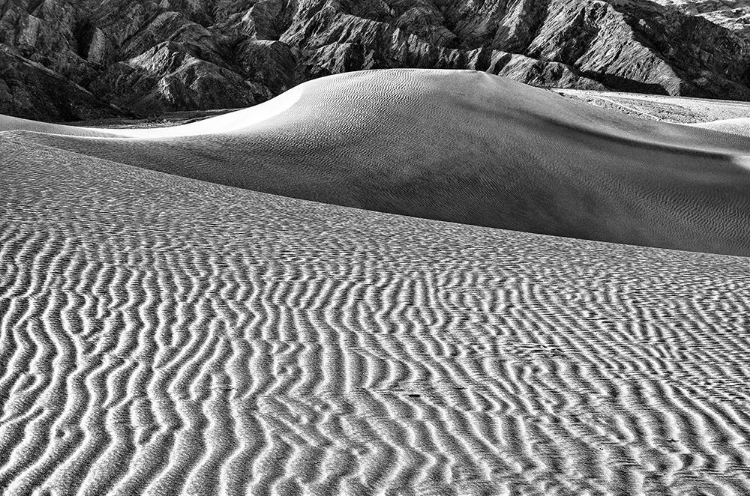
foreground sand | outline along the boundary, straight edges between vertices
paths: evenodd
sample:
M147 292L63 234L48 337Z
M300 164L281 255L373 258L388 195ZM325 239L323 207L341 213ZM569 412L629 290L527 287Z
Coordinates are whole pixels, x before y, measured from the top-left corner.
M392 70L347 74L311 81L261 106L175 128L145 129L82 129L0 118L0 130L21 134L34 143L186 177L268 193L412 216L561 236L736 255L750 255L750 138L679 125L648 121L596 108L546 91L486 74L461 71Z
M747 258L604 243L441 222L282 197L118 163L87 153L97 147L112 155L112 142L134 154L147 147L148 138L90 139L112 131L84 130L88 137L52 136L39 129L0 134L0 494L279 494L415 494L750 494L750 265ZM204 146L205 164L239 170L237 163L212 163L219 151L195 136L158 143L158 151ZM688 218L710 219L714 192L694 182ZM701 146L714 146L721 135L709 133ZM729 203L723 213L743 210Z

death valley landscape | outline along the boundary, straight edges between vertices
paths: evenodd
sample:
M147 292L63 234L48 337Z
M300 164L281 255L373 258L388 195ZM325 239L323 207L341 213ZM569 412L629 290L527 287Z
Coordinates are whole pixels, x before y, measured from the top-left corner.
M750 481L750 3L738 0L147 0L0 0L0 495L749 495Z

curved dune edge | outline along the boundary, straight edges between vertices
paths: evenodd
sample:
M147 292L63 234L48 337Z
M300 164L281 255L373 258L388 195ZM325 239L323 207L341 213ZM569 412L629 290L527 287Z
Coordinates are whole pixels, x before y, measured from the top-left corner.
M39 122L8 116L0 115L0 131L28 131L59 136L68 136L82 138L115 139L130 138L144 140L157 140L167 138L195 137L234 132L251 128L288 110L298 101L302 93L302 87L298 86L268 101L252 107L183 125L144 129L121 129L69 126Z
M83 128L58 124L35 121L6 115L0 115L0 133L5 133L23 131L46 134L85 137L97 136L98 137L113 137L116 136L107 129L101 128Z
M155 140L169 138L196 137L245 131L285 112L292 108L302 95L303 87L298 85L279 96L261 104L245 109L183 125L148 129L118 129L104 130L97 128L83 128L87 131L94 133L102 131L124 138L129 138Z
M5 494L315 494L635 494L750 494L750 415L750 329L750 266L744 258L663 250L559 238L396 216L252 192L130 167L35 143L33 135L7 135L0 143L0 387L0 486Z
M694 127L698 127L710 130L750 137L750 118L734 118L732 119L726 119L703 123L691 124Z
M645 121L576 102L547 91L483 73L467 71L389 70L344 74L311 81L261 106L175 128L118 131L123 139L97 136L103 130L83 129L84 136L61 135L74 132L66 128L54 133L35 132L32 141L41 145L218 184L334 204L431 219L569 237L667 248L750 256L750 172L743 164L750 151L750 138L686 126Z
M337 99L346 98L345 92L353 86L341 88L343 82L365 79L379 97L390 99L397 106L399 99L398 90L410 91L414 89L394 86L385 74L407 74L417 81L421 78L442 77L455 84L456 79L467 85L478 82L476 78L499 80L511 87L522 90L529 99L524 110L559 125L640 145L665 147L677 151L699 153L726 153L729 157L738 149L747 151L750 144L721 138L716 135L687 132L683 126L725 133L724 129L745 125L748 119L731 119L686 125L648 122L615 112L605 111L576 102L564 101L546 108L544 100L550 98L549 92L503 78L476 71L457 70L396 69L363 71L334 75L303 83L272 99L256 106L182 125L140 129L122 129L70 126L40 122L8 116L0 115L0 131L30 131L45 134L83 138L104 138L117 137L150 140L217 135L248 131L248 138L252 138L255 125L265 123L274 126L273 118L280 117L298 102L306 90L313 99L323 100L332 106L328 113L336 114ZM301 109L305 119L324 116L312 116L308 109ZM363 99L360 103L364 108L373 103ZM433 93L426 85L421 85L420 90ZM535 103L532 96L545 96ZM483 89L467 87L481 93ZM437 103L426 100L425 105ZM381 90L375 90L375 86L383 86ZM280 125L286 124L281 118Z

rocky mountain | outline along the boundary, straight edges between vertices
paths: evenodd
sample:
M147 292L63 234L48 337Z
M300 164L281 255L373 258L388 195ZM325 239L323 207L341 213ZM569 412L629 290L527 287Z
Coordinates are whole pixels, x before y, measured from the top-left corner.
M662 5L675 7L679 10L689 15L700 16L715 23L737 32L746 37L750 37L750 0L653 0Z
M46 120L84 119L113 114L155 115L164 111L243 107L262 102L301 82L321 76L355 70L401 67L472 69L494 73L538 86L614 90L750 100L750 41L741 34L673 5L661 5L643 0L145 0L137 2L121 0L0 0L0 113Z

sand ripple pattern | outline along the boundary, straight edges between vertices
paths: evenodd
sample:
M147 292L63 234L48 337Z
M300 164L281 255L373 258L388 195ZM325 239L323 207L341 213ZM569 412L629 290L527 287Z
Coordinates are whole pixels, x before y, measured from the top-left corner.
M9 495L264 494L750 494L750 264L744 258L633 247L442 223L284 198L147 171L35 145L12 136L0 143L0 432L0 493Z

